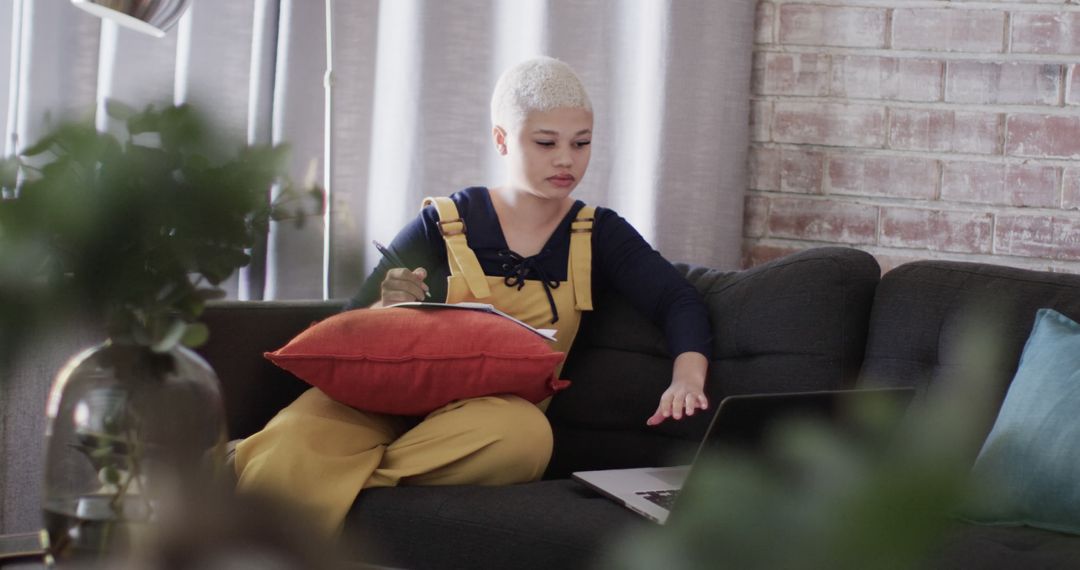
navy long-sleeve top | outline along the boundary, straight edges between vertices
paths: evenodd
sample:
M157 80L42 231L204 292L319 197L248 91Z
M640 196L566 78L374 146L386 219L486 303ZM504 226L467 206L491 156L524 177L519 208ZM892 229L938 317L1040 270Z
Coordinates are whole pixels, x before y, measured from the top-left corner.
M624 219L611 209L596 207L592 238L592 282L594 299L610 289L615 290L664 331L670 353L698 352L711 357L711 330L705 305L696 290ZM450 274L445 243L437 224L438 214L434 206L427 206L414 220L404 227L387 247L410 268L422 267L427 270L431 301L444 302L447 294L447 278ZM485 274L491 276L504 276L509 249L487 189L482 187L470 187L450 196L465 222L467 245L474 251ZM572 221L584 204L577 200L538 255L526 259L534 269L524 278L566 281ZM349 308L367 307L380 299L383 277L394 265L383 258L349 304Z

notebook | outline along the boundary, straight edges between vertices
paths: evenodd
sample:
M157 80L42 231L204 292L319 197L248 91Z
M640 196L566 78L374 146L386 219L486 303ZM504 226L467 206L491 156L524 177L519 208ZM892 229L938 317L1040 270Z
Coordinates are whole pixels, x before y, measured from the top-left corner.
M392 304L393 307L418 308L438 308L471 310L485 312L499 316L509 320L529 330L550 341L555 341L557 330L545 328L536 328L496 308L492 304L473 302L445 303L426 301L411 301Z
M690 478L693 466L704 450L725 447L733 447L752 450L760 444L768 429L778 421L796 417L815 417L831 423L841 423L851 417L845 412L863 400L873 398L883 398L900 407L906 407L915 393L913 388L866 389L789 393L736 395L724 398L718 407L691 464L672 467L619 469L574 472L573 478L641 515L661 524L667 521L682 487Z

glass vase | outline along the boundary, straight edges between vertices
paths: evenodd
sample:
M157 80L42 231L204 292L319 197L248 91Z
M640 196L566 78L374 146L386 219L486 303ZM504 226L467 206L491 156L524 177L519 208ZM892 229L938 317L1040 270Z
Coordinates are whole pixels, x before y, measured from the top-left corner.
M50 538L52 553L58 561L101 561L123 556L158 522L176 514L206 491L222 467L226 434L224 410L219 381L210 366L195 353L181 346L160 354L144 346L110 341L78 354L61 369L50 391L47 407L45 486L43 496L44 522Z

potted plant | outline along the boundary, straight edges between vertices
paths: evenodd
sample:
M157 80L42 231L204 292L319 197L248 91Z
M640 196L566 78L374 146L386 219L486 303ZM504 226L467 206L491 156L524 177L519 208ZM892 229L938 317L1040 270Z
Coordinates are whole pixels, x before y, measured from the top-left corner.
M45 522L56 555L87 553L97 556L123 548L141 528L168 515L169 505L179 505L219 466L225 436L223 408L216 375L190 348L205 342L209 330L197 321L207 301L224 295L219 286L238 268L250 262L250 252L272 221L293 218L299 222L323 205L319 188L301 189L286 176L287 149L282 146L244 146L231 153L187 105L138 110L110 102L107 112L125 125L122 135L99 132L91 124L67 123L56 128L20 155L0 165L0 315L0 341L14 342L14 333L49 312L85 315L104 326L109 340L74 357L57 376L49 396L44 499Z

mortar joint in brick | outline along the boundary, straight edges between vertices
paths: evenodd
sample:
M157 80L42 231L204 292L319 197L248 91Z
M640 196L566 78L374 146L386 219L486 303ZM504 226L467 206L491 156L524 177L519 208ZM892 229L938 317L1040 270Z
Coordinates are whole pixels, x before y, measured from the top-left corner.
M885 13L885 22L884 45L884 49L891 49L893 44L893 24L894 8L888 8Z
M1063 210L1065 210L1065 181L1064 168L1060 167L1055 168L1057 178L1056 182L1058 195L1058 207Z
M936 160L935 165L937 169L935 179L935 189L933 201L939 203L942 199L942 192L944 176L944 163L940 160Z
M1063 102L1065 106L1068 106L1073 96L1072 89L1072 83L1076 78L1075 76L1078 65L1076 64L1062 66L1064 67L1066 74L1063 87ZM1077 94L1077 103L1080 103L1080 94Z
M879 207L877 209L877 216L875 232L874 243L873 245L881 245L883 218L883 208Z
M1058 94L1059 98L1058 106L1063 107L1067 107L1067 94L1069 79L1069 66L1064 64L1059 66L1059 71L1060 81Z
M1003 46L1002 53L1005 54L1011 53L1012 49L1011 43L1012 33L1012 25L1013 15L1011 11L1006 11L1004 15Z
M946 91L946 82L948 77L947 70L947 66L950 60L941 60L940 70L941 78L939 85L939 90L937 102L945 103Z

